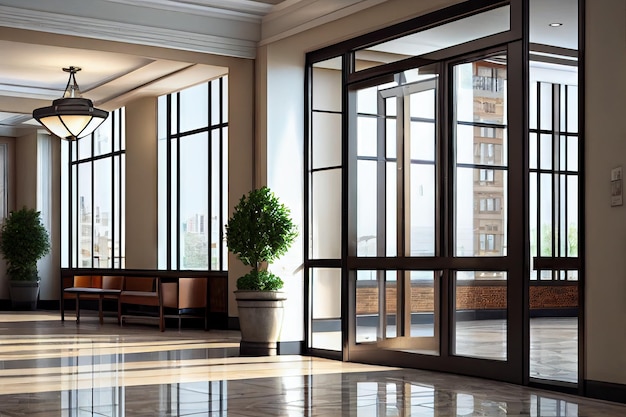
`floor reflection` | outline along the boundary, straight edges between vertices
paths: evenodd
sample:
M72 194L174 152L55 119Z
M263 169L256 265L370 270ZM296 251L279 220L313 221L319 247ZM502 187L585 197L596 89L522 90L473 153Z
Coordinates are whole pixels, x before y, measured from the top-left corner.
M100 327L95 316L93 323L87 318L78 326L73 322L23 320L12 322L8 314L0 316L0 416L243 416L355 416L359 417L408 416L572 416L626 416L626 406L474 378L431 372L338 362L324 359L298 356L280 356L272 358L238 358L238 332L168 330L162 334L152 326L126 326L122 328L109 322Z

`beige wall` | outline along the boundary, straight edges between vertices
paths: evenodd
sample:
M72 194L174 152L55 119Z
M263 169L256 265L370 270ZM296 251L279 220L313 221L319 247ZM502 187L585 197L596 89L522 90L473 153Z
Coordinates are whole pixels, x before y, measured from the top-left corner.
M622 0L605 0L601 2L586 1L585 84L586 105L585 128L586 243L585 302L586 333L585 338L587 368L586 379L626 384L626 331L623 324L626 319L626 206L610 207L610 169L619 166L626 167L626 128L622 121L624 117L626 90L626 3Z
M17 138L15 142L16 147L15 160L15 165L16 169L15 174L15 210L25 206L29 208L37 208L37 133L34 131L29 134Z
M229 68L229 156L228 160L229 168L229 193L228 216L232 213L233 208L242 196L253 188L253 179L255 167L254 156L254 129L255 123L254 110L254 61L241 59L237 64ZM237 278L247 273L248 269L229 252L228 260L229 278L229 317L238 317L237 307L233 292L236 288L236 282Z
M126 104L126 203L125 211L126 215L125 223L126 231L126 267L140 269L156 269L158 241L157 230L157 135L157 98L147 97Z

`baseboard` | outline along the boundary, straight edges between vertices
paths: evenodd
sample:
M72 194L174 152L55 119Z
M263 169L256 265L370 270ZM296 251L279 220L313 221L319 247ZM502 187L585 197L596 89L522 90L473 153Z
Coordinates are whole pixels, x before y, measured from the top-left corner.
M301 355L304 350L303 347L303 341L298 341L286 342L278 341L277 351L278 355Z
M584 387L585 396L596 399L609 401L622 403L626 403L626 385L599 381L585 380Z

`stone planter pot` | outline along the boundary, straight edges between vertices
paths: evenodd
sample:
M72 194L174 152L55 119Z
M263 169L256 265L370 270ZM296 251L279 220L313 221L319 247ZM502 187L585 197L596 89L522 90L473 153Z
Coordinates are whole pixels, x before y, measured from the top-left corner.
M283 322L283 302L286 298L285 293L278 291L238 291L234 292L238 303L239 321L241 333L240 356L272 356L277 354L277 344Z
M39 285L40 281L18 281L10 280L9 285L10 295L13 309L25 309L36 310L39 293Z

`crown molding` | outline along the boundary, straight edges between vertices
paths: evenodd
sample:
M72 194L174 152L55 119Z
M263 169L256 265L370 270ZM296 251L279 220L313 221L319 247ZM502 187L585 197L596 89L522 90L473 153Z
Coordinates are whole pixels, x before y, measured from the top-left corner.
M192 3L186 1L176 0L104 0L113 3L124 4L151 8L154 9L191 13L204 16L252 22L260 24L262 17L271 11L274 6L270 4L251 0L196 0Z
M256 42L249 40L238 39L210 34L204 34L125 23L85 17L79 17L66 14L54 13L24 9L7 6L0 6L0 26L74 36L174 49L244 58L254 59L256 54Z
M286 0L272 8L274 9L262 19L262 35L259 45L265 45L288 37L359 12L387 1L388 0L344 0L339 7L336 0L313 0L309 1L299 0Z

